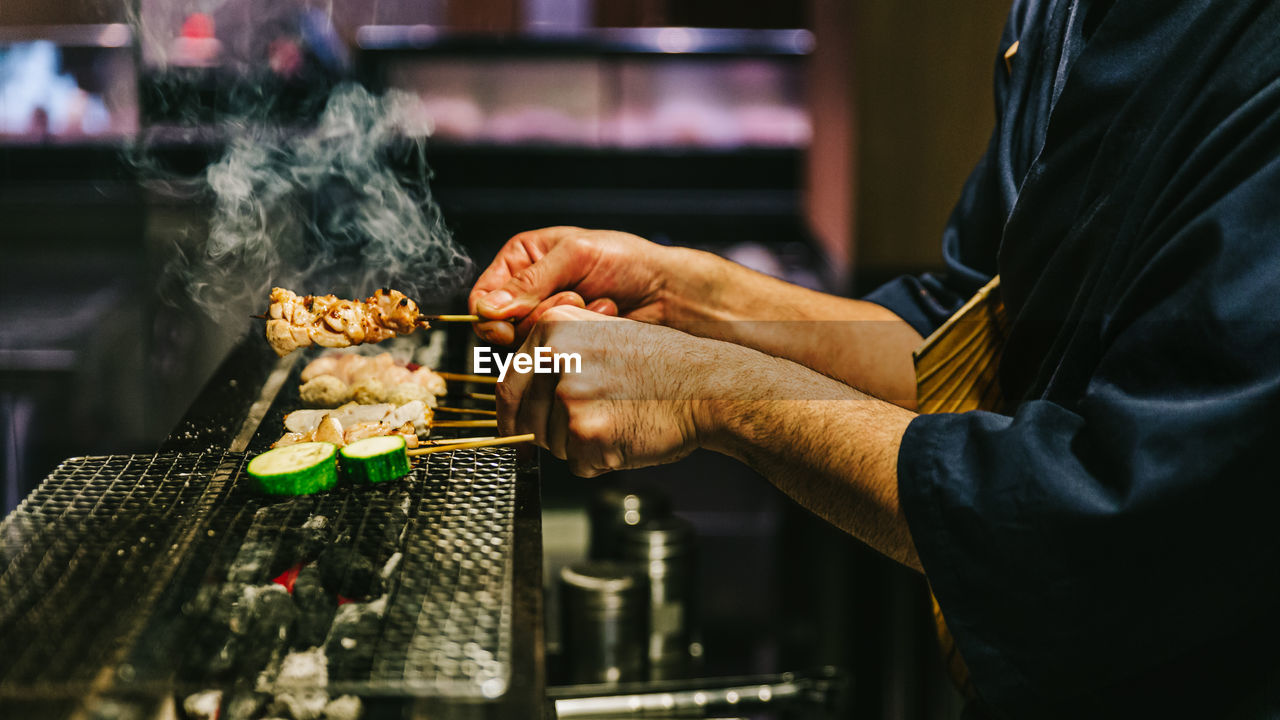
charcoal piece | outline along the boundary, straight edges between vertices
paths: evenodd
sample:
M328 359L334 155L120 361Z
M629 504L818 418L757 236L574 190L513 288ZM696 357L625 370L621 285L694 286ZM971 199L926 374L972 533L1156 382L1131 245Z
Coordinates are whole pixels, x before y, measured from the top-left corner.
M240 602L244 586L228 584L203 586L191 601L184 605L183 612L190 620L189 638L178 672L178 678L195 685L233 680L237 644L232 627Z
M297 608L286 590L278 585L245 587L241 603L233 617L231 628L236 637L235 652L236 676L241 679L250 679L283 653L288 644L297 615Z
M377 639L380 635L382 616L386 608L386 595L367 603L348 603L339 608L324 648L328 661L328 675L331 682L367 680L371 672Z
M331 625L338 606L336 596L325 590L319 571L313 563L304 567L298 574L293 587L293 600L299 611L293 639L293 648L303 648L322 645Z
M321 553L317 565L324 588L330 593L354 600L366 600L380 595L383 591L383 582L379 574L380 566L376 567L371 559L361 554L349 546L331 546Z
M272 539L256 535L245 539L228 571L227 583L234 585L259 585L270 581L277 573L273 574L275 553L275 544Z
M271 577L273 578L298 565L314 561L329 543L330 525L328 518L322 515L317 515L310 518L300 526L282 528L279 533L274 556L271 562Z
M328 517L323 515L314 515L307 520L298 530L301 535L300 541L304 551L310 558L319 554L327 543L331 532L331 523Z

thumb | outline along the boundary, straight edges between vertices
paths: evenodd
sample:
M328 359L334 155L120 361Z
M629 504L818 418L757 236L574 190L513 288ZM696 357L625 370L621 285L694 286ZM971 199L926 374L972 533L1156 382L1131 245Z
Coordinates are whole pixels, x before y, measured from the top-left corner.
M477 312L484 317L494 319L508 319L525 317L558 291L571 287L581 280L581 268L585 265L565 249L568 244L562 244L537 261L515 273L503 286L479 298L476 305Z
M571 291L565 291L554 295L543 302L531 312L517 325L516 330L517 335L525 338L542 316L549 310L555 307L568 306L579 308L585 308L585 303L579 294Z

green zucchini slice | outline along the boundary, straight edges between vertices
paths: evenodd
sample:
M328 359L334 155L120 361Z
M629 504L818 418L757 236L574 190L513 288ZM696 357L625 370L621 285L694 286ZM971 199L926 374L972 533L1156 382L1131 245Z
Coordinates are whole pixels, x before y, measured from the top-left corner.
M248 463L246 471L257 483L262 492L274 495L304 495L331 489L337 484L336 446L326 442L305 442L272 449L257 456Z
M397 479L410 473L410 466L404 438L399 435L366 438L347 445L341 449L341 464L344 472L351 481L363 483L377 483Z

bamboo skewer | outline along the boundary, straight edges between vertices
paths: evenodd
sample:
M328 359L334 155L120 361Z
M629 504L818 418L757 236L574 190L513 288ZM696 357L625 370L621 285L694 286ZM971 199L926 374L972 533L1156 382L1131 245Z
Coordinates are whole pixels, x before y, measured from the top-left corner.
M457 414L475 414L492 416L496 416L496 410L483 409L461 408L442 406L438 406L433 409L437 412L441 412Z
M483 401L492 401L496 402L496 395L494 394L468 392L465 396L471 399Z
M497 439L497 436L481 436L479 437L449 438L445 439L423 440L419 440L419 447L431 447L478 441L484 441Z
M497 427L497 419L490 419L488 420L461 420L433 421L430 425L434 428L492 428Z
M534 442L535 434L520 435L496 438L485 440L478 440L410 450L406 453L412 457L416 457L436 453L462 449L500 446L530 442Z
M497 378L492 376L487 376L446 372L435 372L446 381L463 382L494 384L497 382Z

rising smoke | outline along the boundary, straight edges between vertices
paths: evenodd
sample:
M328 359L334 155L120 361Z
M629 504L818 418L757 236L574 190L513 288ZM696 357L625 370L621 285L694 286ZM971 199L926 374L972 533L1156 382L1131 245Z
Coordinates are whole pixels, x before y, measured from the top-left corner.
M459 289L470 279L471 261L454 242L431 195L422 142L429 128L413 95L395 92L379 97L349 83L333 90L316 127L295 133L264 125L238 125L222 158L208 168L205 178L213 203L207 242L198 254L182 256L174 265L196 303L213 311L264 305L268 288L274 283L299 291L363 296L378 287L393 286L425 302Z
M303 104L323 109L315 120L282 122L272 110L278 85L269 68L236 62L219 71L173 67L164 53L152 52L152 74L179 88L211 76L233 80L234 87L222 93L215 113L176 113L179 125L202 125L222 139L223 154L199 176L178 178L148 160L146 130L135 153L150 187L191 198L210 209L207 228L190 228L166 265L163 289L179 304L189 299L223 325L242 325L246 314L264 311L270 287L276 284L299 292L364 297L379 287L396 287L427 306L445 301L472 280L473 263L452 238L431 192L424 145L432 127L415 96L397 90L378 96L353 83L301 82L315 96ZM156 30L134 14L135 37L145 45L161 46ZM300 6L293 0L247 4L250 9L279 5ZM152 92L165 94L166 82L154 82ZM160 96L152 101L162 106L179 101ZM313 5L303 18L316 25ZM296 94L301 83L293 83L288 90ZM227 6L218 2L202 2L203 6Z

